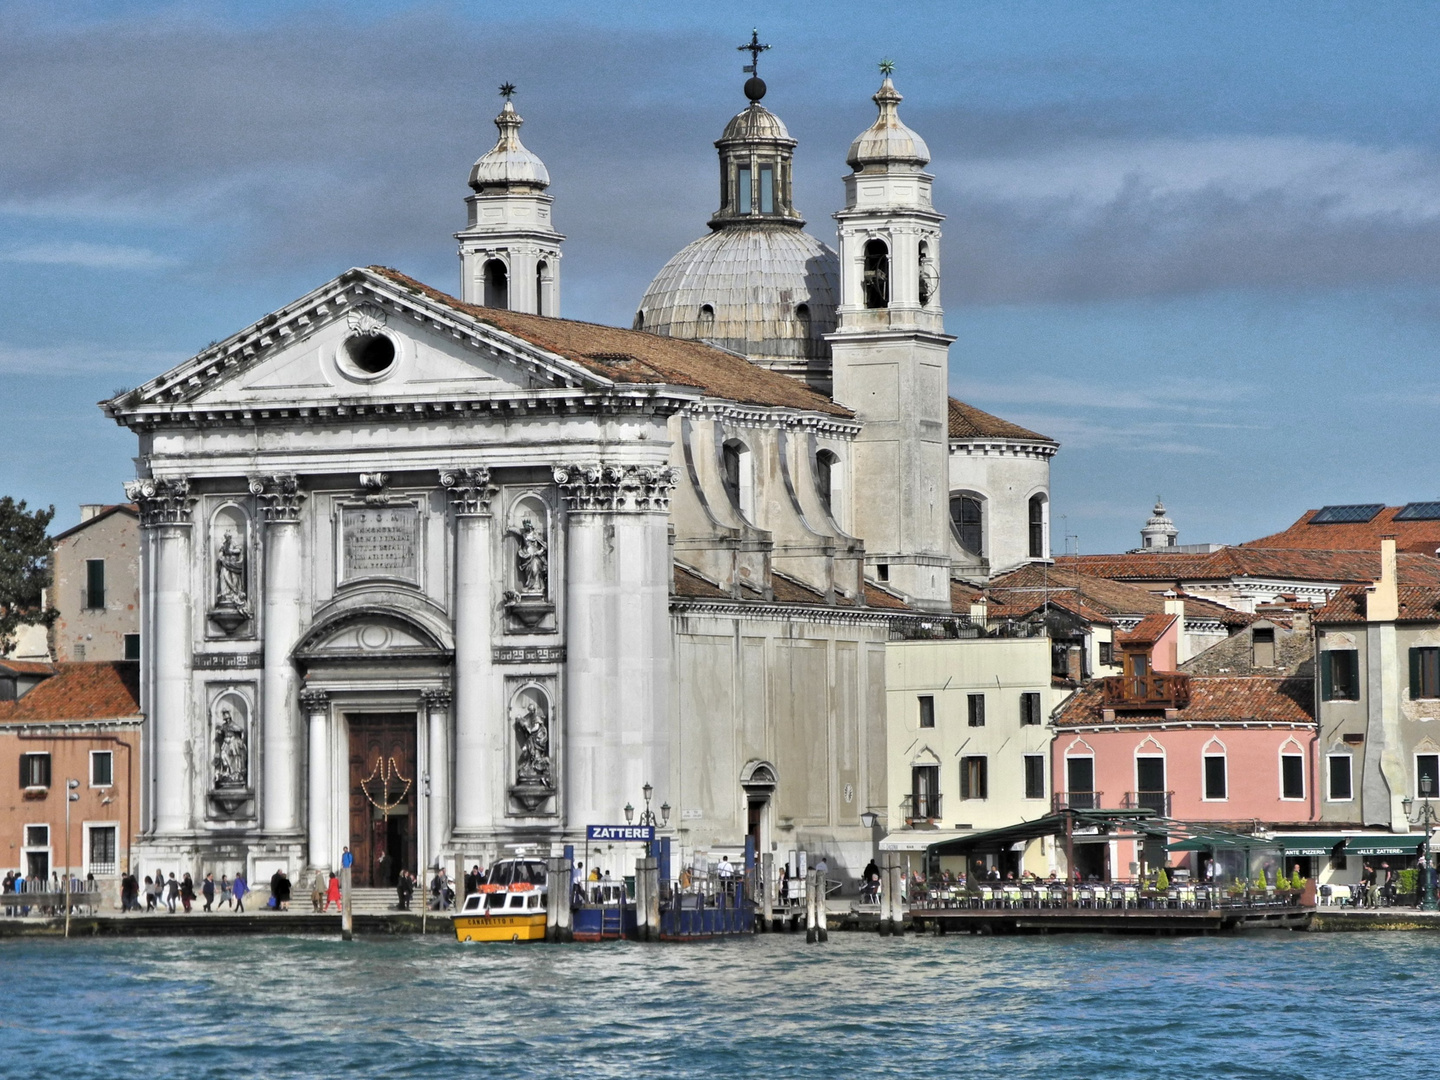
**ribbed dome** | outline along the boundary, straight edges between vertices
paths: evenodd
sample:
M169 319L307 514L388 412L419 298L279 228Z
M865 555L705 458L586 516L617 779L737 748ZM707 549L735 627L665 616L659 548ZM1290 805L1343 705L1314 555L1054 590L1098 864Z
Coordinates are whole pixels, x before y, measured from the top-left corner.
M726 125L720 141L770 139L790 140L790 136L783 122L772 113L756 102L752 102L748 107L737 114Z
M640 304L635 326L653 333L694 340L704 340L755 359L809 360L828 357L828 347L822 336L835 330L839 259L833 250L793 225L758 225L725 227L690 243L668 262L651 283Z
M903 123L898 116L898 104L903 98L895 89L890 78L886 76L880 89L872 98L880 111L876 121L852 142L847 155L847 162L856 172L868 165L906 164L922 168L930 159L928 147L922 138Z
M550 184L548 171L540 158L530 151L521 143L518 132L523 120L515 111L509 99L494 122L499 130L499 138L496 145L475 163L469 178L469 186L478 192L493 188L512 189L516 187L543 189Z

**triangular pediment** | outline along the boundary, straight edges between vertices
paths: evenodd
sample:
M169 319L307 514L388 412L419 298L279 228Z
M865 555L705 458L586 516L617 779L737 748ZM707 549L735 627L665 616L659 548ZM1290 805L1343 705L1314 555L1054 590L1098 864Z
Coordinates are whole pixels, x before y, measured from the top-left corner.
M579 389L608 390L615 384L579 364L367 270L353 270L106 405L116 416L170 406L210 410L324 407L340 403L376 403L545 394Z

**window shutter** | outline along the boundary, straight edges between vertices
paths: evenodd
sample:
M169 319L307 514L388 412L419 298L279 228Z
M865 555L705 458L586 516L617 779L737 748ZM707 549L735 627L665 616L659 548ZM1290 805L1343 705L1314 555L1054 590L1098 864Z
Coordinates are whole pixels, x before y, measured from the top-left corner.
M1409 649L1410 695L1411 700L1417 700L1421 692L1421 650L1414 648Z
M1348 696L1349 700L1360 700L1360 693L1358 679L1358 672L1359 668L1358 659L1359 654L1357 650L1349 650L1343 653L1347 670L1347 676Z
M51 786L51 759L49 754L44 754L39 756L39 760L41 768L41 786L48 788Z
M1322 687L1322 700L1333 700L1333 668L1335 653L1331 651L1326 651L1321 654L1320 670Z
M19 757L19 786L22 790L28 786L28 767L29 755L22 753Z
M971 798L970 786L969 763L969 759L962 759L960 769L960 773L961 799L967 799Z

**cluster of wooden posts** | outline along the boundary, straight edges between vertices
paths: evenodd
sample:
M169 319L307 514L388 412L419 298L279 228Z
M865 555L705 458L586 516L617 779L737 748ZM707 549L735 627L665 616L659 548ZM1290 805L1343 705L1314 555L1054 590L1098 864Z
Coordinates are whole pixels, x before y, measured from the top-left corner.
M898 852L881 852L879 857L880 883L878 932L882 936L904 934L904 897L905 875Z

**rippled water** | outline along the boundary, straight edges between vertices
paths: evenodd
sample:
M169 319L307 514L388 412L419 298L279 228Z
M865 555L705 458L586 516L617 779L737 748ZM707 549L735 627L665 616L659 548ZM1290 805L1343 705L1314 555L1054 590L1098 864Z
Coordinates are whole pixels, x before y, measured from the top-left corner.
M786 934L704 945L460 946L442 937L335 940L295 937L0 942L0 1076L58 1075L81 1067L87 1074L209 1077L426 1076L728 1077L1356 1077L1399 1068L1427 1075L1425 1060L1440 1050L1435 976L1440 973L1440 934L1283 934L1214 939L908 937L902 940L839 932L823 947Z

